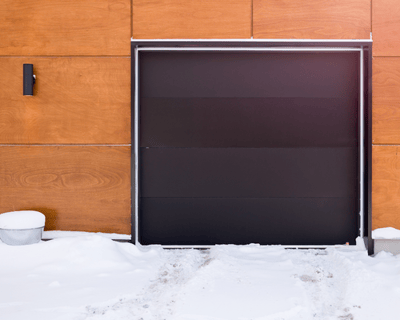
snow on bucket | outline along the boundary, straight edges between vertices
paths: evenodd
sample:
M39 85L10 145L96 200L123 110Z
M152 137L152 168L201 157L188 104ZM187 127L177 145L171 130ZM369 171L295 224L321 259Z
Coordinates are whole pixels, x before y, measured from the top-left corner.
M0 240L9 245L25 245L37 243L41 240L43 231L45 224L45 217L42 213L35 211L14 211L0 214Z

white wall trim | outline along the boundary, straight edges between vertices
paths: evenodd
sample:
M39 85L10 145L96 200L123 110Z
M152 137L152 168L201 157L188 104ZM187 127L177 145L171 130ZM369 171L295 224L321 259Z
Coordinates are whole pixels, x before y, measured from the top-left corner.
M234 51L284 51L318 51L322 52L343 51L358 51L360 54L360 107L359 113L360 129L360 141L359 150L360 158L359 162L360 170L360 206L359 219L360 225L359 234L360 238L364 236L364 205L363 201L364 195L364 156L363 158L364 148L363 144L365 138L363 118L364 120L364 73L363 52L363 48L340 47L334 48L310 47L312 48L302 47L267 47L260 48L248 47L244 48L238 47L174 47L147 47L145 48L135 48L134 52L135 74L135 96L134 103L135 125L135 147L134 151L135 157L135 205L134 209L135 215L135 245L141 245L138 239L139 226L138 225L139 204L138 179L138 164L139 124L138 120L139 114L138 84L139 78L139 74L138 70L139 64L139 51ZM211 248L215 246L191 245L164 245L163 248ZM319 248L336 247L328 245L308 245L300 246L293 245L281 246L287 248ZM372 42L372 40L361 40L364 42ZM333 40L337 42L343 42L343 40ZM298 40L289 40L292 42L298 42ZM146 40L149 41L159 41L157 40ZM186 42L189 40L181 40Z

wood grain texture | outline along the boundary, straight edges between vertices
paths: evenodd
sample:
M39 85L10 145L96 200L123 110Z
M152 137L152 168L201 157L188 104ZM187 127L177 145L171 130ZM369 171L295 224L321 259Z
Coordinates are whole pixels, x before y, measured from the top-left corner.
M131 205L130 198L130 147L64 146L60 147L40 146L0 146L0 213L16 210L38 210L46 215L46 230L68 230L130 234Z
M369 39L371 30L370 13L370 0L337 0L333 1L319 0L310 0L306 1L298 0L253 0L253 32L254 38L295 39Z
M182 0L156 0L152 1L144 0L133 0L132 12L133 30L133 38L140 39L170 39L175 38L186 39L190 38L199 39L220 38L218 39L231 38L251 38L251 0Z
M373 46L373 56L400 56L400 6L398 0L372 0L372 14Z
M373 144L400 144L400 57L377 57L373 59L373 109Z
M388 227L400 229L400 146L373 146L373 160L372 165L373 169L372 186L372 228L374 229Z
M2 0L0 7L0 55L123 55L130 55L130 33L131 27L130 0L39 0Z
M7 144L130 144L130 99L130 58L93 58L89 57L61 58L0 58L0 68L1 72L0 83L0 143ZM32 63L37 80L34 89L34 96L23 96L23 63Z

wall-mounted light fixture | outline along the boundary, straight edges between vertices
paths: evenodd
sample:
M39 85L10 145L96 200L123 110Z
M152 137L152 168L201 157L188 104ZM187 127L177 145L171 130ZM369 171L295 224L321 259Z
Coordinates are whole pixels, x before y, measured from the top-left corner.
M33 73L33 64L24 64L23 67L23 95L28 95L33 96L33 86L35 83L35 76Z

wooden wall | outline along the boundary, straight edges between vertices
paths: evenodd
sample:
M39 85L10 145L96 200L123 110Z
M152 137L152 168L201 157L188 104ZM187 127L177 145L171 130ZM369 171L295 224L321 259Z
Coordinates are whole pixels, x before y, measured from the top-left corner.
M336 0L219 0L69 0L3 0L0 12L0 212L25 209L39 209L47 215L47 229L130 233L130 62L130 39L172 39L176 38L221 39L280 39L369 39L372 30L374 43L373 80L373 228L391 226L399 228L400 188L390 186L400 184L397 149L400 143L400 8L395 0ZM37 80L34 97L22 96L22 63L33 63Z
M41 211L46 215L46 230L67 230L113 232L130 234L131 182L130 145L130 62L131 0L3 0L0 9L0 123L0 212L29 209ZM22 96L22 67L24 63L32 63L37 78L33 96Z
M392 0L373 0L372 5L373 60L373 170L372 199L373 229L385 227L394 227L400 230L400 148L400 29L400 7L398 1Z

